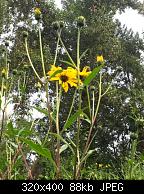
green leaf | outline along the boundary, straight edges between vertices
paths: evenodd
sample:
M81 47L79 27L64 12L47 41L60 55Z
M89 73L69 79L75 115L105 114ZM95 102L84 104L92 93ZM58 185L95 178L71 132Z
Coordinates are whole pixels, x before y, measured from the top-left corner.
M62 72L64 70L58 70L54 72L50 77L51 78L56 76L57 74Z
M43 109L39 107L32 107L35 109L39 112L44 114L44 115L48 116L48 110L47 110L43 108Z
M13 147L17 149L18 147L18 145L13 142L9 141L7 142L13 146Z
M66 135L69 141L73 146L75 148L76 148L76 144L73 142L68 133L66 133Z
M29 140L24 138L20 138L22 141L28 145L30 145L28 146L38 154L50 160L51 162L54 166L55 168L56 166L56 165L52 157L50 150L46 148L42 147L42 145L34 143L32 140Z
M26 86L24 85L25 86L21 85L20 88L21 93L24 94L26 89Z
M26 128L18 130L18 132L17 136L19 137L19 136L23 137L27 137L33 133L30 129L24 129Z
M76 66L76 65L70 62L61 60L60 61L69 65L75 68Z
M67 145L71 150L74 155L75 153L72 147L71 146L61 135L54 133L49 132L49 134L55 136L56 137L66 144L67 144Z
M104 65L101 65L97 67L93 69L93 70L84 81L84 83L83 81L84 86L88 86L90 83L96 76L99 72L103 66Z
M82 112L82 110L78 110L77 112L68 119L63 128L63 130L65 130L69 128L76 120L80 115Z
M7 125L8 130L13 130L13 128L14 130L13 125L11 120Z
M89 49L87 49L81 54L80 59L82 59L84 57Z
M30 126L31 122L26 122L22 123L26 125L21 129L18 129L13 127L12 121L10 121L7 125L7 131L5 133L6 135L12 138L19 137L19 136L23 137L27 137L33 133L30 129L31 125Z
M68 146L69 145L65 144L61 146L60 149L60 154L68 148Z
M16 135L17 137L17 135L19 131L19 130L14 128L11 120L7 125L7 129L5 133L5 135L11 138L14 138Z
M32 133L33 132L28 129L20 129L15 128L11 129L8 129L5 134L7 136L11 138L19 137L19 136L23 137L27 137L32 134Z
M56 124L56 111L53 111L51 114L52 119Z
M87 115L87 114L83 112L82 114L84 117L84 119L82 120L84 120L91 124L91 120L90 119Z
M97 151L95 149L93 150L89 150L86 155L85 155L81 161L82 164L89 156L93 154L93 152Z

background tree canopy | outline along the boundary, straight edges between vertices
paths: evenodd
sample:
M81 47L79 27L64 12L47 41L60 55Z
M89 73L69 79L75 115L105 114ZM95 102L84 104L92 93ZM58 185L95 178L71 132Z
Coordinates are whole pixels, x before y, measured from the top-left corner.
M87 50L81 61L81 67L88 66L92 69L97 66L96 61L96 56L100 51L103 55L106 63L102 71L105 73L102 79L102 91L105 91L111 83L110 91L102 99L97 119L94 126L93 135L97 132L90 149L96 149L96 152L89 157L86 166L92 166L97 163L101 163L106 164L110 163L119 168L123 159L128 155L132 145L132 134L138 134L138 143L137 150L139 154L144 154L144 63L143 59L144 43L137 32L136 35L131 29L129 30L126 26L122 26L119 20L115 20L114 17L117 11L124 12L126 8L131 8L137 10L142 14L144 13L143 6L138 0L62 0L62 4L63 8L61 10L56 7L53 0L45 1L47 0L1 0L0 5L0 34L7 34L0 43L1 45L0 70L2 70L4 63L4 56L3 51L4 45L7 40L11 43L8 52L8 59L10 59L10 75L14 76L10 91L13 103L15 103L14 108L14 112L11 118L12 122L17 124L18 127L25 128L31 124L32 113L31 112L31 95L38 95L33 101L34 105L42 106L43 100L43 88L36 87L38 82L29 64L24 45L22 33L25 29L29 32L28 41L30 54L36 69L42 76L42 71L40 65L41 57L40 59L38 32L37 27L37 22L34 18L33 9L38 5L42 11L42 19L41 23L44 58L47 72L49 69L49 64L52 64L54 59L57 38L56 33L53 28L52 23L56 21L64 21L65 26L62 32L62 38L65 45L74 60L76 60L76 43L77 39L76 18L81 15L86 18L86 25L81 32L80 49L81 54ZM62 96L62 102L60 110L60 125L64 126L71 103L74 90L71 90L69 93ZM33 126L39 135L40 140L42 140L47 131L47 116L40 119L36 118L39 122ZM39 168L35 176L43 173L46 177L51 175L46 171L47 163L42 157L36 164ZM68 61L67 55L60 46L58 54L57 64L63 67L68 65L61 61ZM80 148L82 151L88 134L87 129L87 123L83 121L83 131L81 131L81 143ZM69 171L68 159L69 153L67 149L63 154L63 163ZM98 80L96 79L90 84L95 86L96 100L98 99ZM54 101L55 89L55 85L50 84L51 101ZM82 93L82 103L85 104L87 98L85 89ZM73 139L73 131L75 131L75 124L69 130ZM17 165L21 167L19 171L24 172L20 161ZM4 156L3 148L4 142L0 148L3 154L0 158ZM5 169L5 164L1 163L1 169ZM77 102L74 109L75 113L77 106ZM88 114L88 109L85 109L85 113ZM26 148L24 153L28 153ZM92 93L89 97L92 98Z

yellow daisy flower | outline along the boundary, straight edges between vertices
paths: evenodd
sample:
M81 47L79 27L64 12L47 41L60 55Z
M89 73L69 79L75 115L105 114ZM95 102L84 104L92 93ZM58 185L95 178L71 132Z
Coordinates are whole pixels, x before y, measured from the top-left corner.
M73 75L75 77L77 77L77 70L71 67L69 67L68 66L67 71Z
M62 71L61 73L58 73L50 80L55 81L53 80L59 81L60 86L61 85L65 92L67 92L70 86L71 87L77 87L77 84L78 80L77 82L76 71L74 69L69 67L70 68L66 68L68 69Z
M61 67L57 67L55 65L51 65L51 68L50 71L47 74L50 76L50 81L52 81L55 80L55 78L57 76L57 74L60 74L55 72L58 72L59 70L62 70L62 68ZM55 73L56 73L56 74ZM55 75L54 74L55 74ZM54 75L54 76L53 76Z
M34 11L35 15L41 15L41 13L40 8L35 8Z
M104 60L103 56L102 55L98 55L96 59L97 62L103 62Z
M74 73L68 70L64 70L60 75L59 80L59 84L61 84L65 92L67 92L70 85L70 87L74 87L72 86L77 87L77 77L76 79L75 74L72 74Z
M91 72L89 67L87 65L86 68L85 66L81 72L79 72L80 77L87 77Z

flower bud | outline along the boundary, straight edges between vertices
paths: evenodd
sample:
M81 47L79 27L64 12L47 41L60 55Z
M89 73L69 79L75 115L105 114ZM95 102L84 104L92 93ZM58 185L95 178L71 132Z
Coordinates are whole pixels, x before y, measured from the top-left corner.
M35 18L36 20L40 20L41 18L41 12L40 8L35 8L34 10Z
M85 26L85 18L83 16L79 16L77 19L77 25L78 27L82 27Z
M35 8L34 10L34 14L37 15L41 15L41 13L40 8Z
M59 22L59 27L62 28L64 27L64 22L62 21Z
M101 63L105 61L104 60L103 55L99 55L96 57L96 61Z
M54 30L58 30L60 27L60 25L58 21L56 21L52 23L52 25L54 29Z
M26 38L28 37L28 32L27 31L23 31L23 37Z
M95 91L95 86L90 86L90 90L93 91Z

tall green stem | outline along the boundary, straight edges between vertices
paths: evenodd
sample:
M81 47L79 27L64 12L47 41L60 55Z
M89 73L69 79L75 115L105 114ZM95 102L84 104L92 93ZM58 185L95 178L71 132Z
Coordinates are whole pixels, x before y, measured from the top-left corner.
M94 117L95 105L94 107L95 103L95 98L94 91L92 91L92 104L93 102L92 111L92 118L91 122L93 122Z
M76 153L75 157L74 172L74 179L77 179L79 176L79 169L77 169L77 165L78 167L80 162L79 150L79 146L80 132L80 116L78 116L77 126L78 128L77 127L76 142ZM79 76L80 68L80 28L78 28L77 44L77 69L78 85L78 92L79 96L78 103L79 103L78 107L79 113L81 110L81 97L80 82L80 74ZM77 173L78 171L78 175Z
M2 136L4 128L4 124L5 114L5 110L2 110L2 119L1 124L0 137L0 144L2 140Z
M41 31L40 26L40 22L38 27L39 33L39 37L40 49L42 66L43 74L45 82L45 86L44 84L46 94L46 98L47 102L46 101L48 113L49 123L49 128L43 143L44 145L48 137L49 131L53 130L52 129L52 124L51 109L49 95L48 90L49 92L49 84L46 74L45 66L44 61L43 49L42 42Z
M99 108L102 95L102 86L101 88L102 84L102 74L100 73L99 88L99 95L96 109L92 123L90 128L87 140L84 151L84 155L87 153L89 145L90 140L93 127L95 123L96 118L98 113Z
M90 97L88 89L88 85L86 88L87 96L88 101L89 113L90 119L91 117L91 108Z
M27 38L25 38L25 45L27 56L29 60L31 66L36 76L40 82L41 83L42 83L41 79L38 74L36 70L37 69L35 69L29 54L27 42Z
M2 136L4 129L5 121L6 113L5 115L6 110L7 96L8 82L9 67L7 61L8 61L7 56L7 51L6 49L5 56L5 67L6 73L5 77L2 77L2 81L1 92L1 98L4 98L1 100L4 100L4 106L2 112L1 126L0 135L0 144L2 140ZM4 84L6 84L6 89L4 88Z
M76 96L77 89L75 89L75 93L74 93L71 105L68 116L65 123L67 123L68 120L72 112L72 108L73 109ZM61 132L61 135L65 130L64 128Z
M59 93L58 81L56 84L56 99L57 103L56 108L57 106L56 121L56 128L58 137L57 138L57 142L56 157L56 163L57 169L56 176L58 180L60 177L60 141L59 136L60 132L59 123L59 110L60 106L61 92L62 91L61 88Z
M60 31L58 34L58 38L57 42L55 56L53 65L54 64L55 66L56 62L56 61L58 53L58 48L60 40L61 32L61 28Z
M39 36L40 50L42 63L43 75L46 81L46 74L44 60L43 51L42 44L41 31L40 26L40 22L39 25L39 29L38 27L39 32Z
M74 66L76 66L74 61L73 60L70 55L63 42L61 38L59 33L58 32L58 36L62 46L64 49L71 62Z

